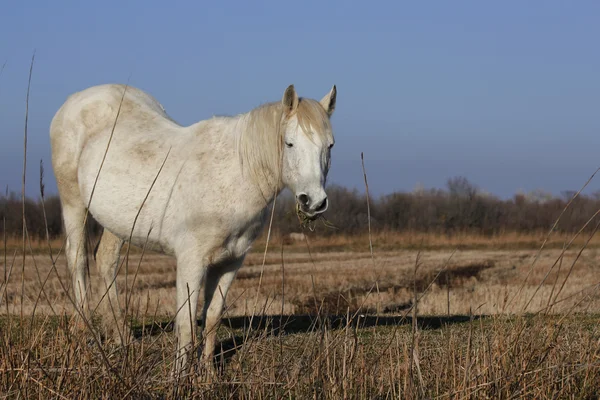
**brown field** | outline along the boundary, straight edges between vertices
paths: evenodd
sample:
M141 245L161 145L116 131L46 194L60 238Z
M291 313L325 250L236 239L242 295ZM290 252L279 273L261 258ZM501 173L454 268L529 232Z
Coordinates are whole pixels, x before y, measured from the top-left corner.
M561 313L577 304L575 311L600 312L596 284L600 282L600 252L590 245L580 254L581 245L564 251L556 247L540 251L534 248L504 249L505 245L511 243L516 247L524 247L533 237L482 238L423 236L423 250L413 249L400 235L388 236L374 236L375 249L372 258L367 241L343 236L336 238L309 238L306 243L283 243L280 239L270 242L263 268L264 244L259 242L248 256L228 295L227 313L233 316L248 315L252 313L269 314L337 313L355 312L360 308L369 313L398 313L412 304L415 290L420 295L418 313L424 315L448 315L448 302L451 314L497 314L540 311L549 306L548 312ZM24 313L30 315L34 309L41 314L71 312L71 306L59 282L59 277L65 286L70 284L65 258L57 241L54 245L56 271L43 244L39 245L37 253L27 255L25 269L22 268L21 254L8 256L8 270L12 269L6 293L10 313L20 313L22 296ZM127 291L132 298L132 312L164 316L172 315L175 309L175 258L153 253L144 253L132 247L127 258L127 249L123 249L118 285L122 299ZM90 256L90 273L94 299L103 295L94 262ZM21 297L21 284L25 288ZM564 288L559 290L567 277Z
M374 250L390 250L395 251L399 249L427 250L444 249L503 249L507 250L524 249L539 249L541 244L546 241L544 248L563 248L567 243L572 242L572 246L585 246L589 248L600 247L600 237L596 236L589 237L589 232L578 235L568 233L554 232L548 237L548 231L540 231L527 233L509 232L492 235L483 235L465 232L457 232L450 234L414 232L389 232L384 231L372 233L371 237ZM333 234L326 236L320 236L305 230L308 239L308 245L312 252L350 251L369 252L369 237L368 233L355 235ZM282 241L286 248L301 251L306 251L307 243L299 243L283 238L278 234L274 232L268 246L280 249ZM27 252L48 254L48 242L43 238L30 239L26 246ZM21 237L8 237L6 245L9 254L20 251L23 246ZM253 248L254 253L263 253L266 242L266 232L256 242ZM64 239L59 238L49 241L54 252L59 252L64 243ZM132 252L140 250L132 247Z
M66 263L58 241L52 244L57 269L53 269L45 242L33 243L23 268L19 252L7 255L8 285L2 285L0 389L8 397L111 397L159 398L179 396L253 398L439 398L596 398L600 393L600 291L600 254L593 244L585 248L581 237L566 252L561 249L567 238L554 237L540 254L538 249L544 234L487 238L470 236L400 235L380 234L373 236L374 254L370 254L368 237L309 238L309 243L271 242L263 265L264 241L256 245L229 292L224 322L220 331L222 352L218 357L221 373L209 383L197 379L173 392L174 383L169 373L174 342L170 324L175 308L175 259L132 249L118 276L120 297L131 296L128 314L133 318L135 338L130 345L116 349L110 342L94 341L89 327L82 332L67 329L72 306L60 283L69 285ZM89 261L94 301L102 295L93 259Z

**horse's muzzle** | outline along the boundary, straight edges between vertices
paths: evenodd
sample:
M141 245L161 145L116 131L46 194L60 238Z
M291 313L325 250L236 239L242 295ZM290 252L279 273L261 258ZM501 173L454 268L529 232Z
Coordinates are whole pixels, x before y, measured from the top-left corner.
M315 217L321 214L327 210L328 206L328 201L327 196L314 202L307 193L302 193L297 196L297 201L300 207L301 211L309 217Z

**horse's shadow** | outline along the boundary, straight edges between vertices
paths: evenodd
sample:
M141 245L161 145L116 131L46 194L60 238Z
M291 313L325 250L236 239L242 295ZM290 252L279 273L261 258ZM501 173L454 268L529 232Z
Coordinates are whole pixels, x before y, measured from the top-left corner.
M222 318L222 325L234 331L241 331L248 334L236 335L220 341L216 348L215 358L225 363L241 349L245 342L256 336L250 332L253 332L268 336L276 336L300 333L318 332L324 329L344 329L348 327L359 329L378 326L389 326L412 325L413 321L411 316L383 316L359 314L354 316L340 315L295 315L245 316ZM422 316L417 318L416 325L421 329L427 330L432 329L438 329L446 325L459 324L487 317L482 315L454 315L450 316ZM173 330L173 322L153 322L133 329L133 334L135 338L155 335ZM197 319L197 324L201 326L201 320Z

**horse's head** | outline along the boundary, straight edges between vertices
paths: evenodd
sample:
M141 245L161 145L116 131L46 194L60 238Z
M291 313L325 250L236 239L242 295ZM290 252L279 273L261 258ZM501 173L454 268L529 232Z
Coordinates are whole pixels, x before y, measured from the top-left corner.
M335 85L331 90L320 102L309 99L299 98L292 84L286 90L282 99L284 118L282 137L283 141L282 170L282 179L284 184L293 191L301 211L309 217L314 218L325 211L328 206L327 195L324 188L331 161L331 149L334 143L334 139L330 122L330 118L335 108L337 91Z

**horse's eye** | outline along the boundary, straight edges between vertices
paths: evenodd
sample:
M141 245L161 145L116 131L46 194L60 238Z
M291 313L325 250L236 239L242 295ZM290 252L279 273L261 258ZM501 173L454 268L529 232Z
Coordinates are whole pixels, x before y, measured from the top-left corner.
M293 144L291 143L285 142L286 146L289 148L293 147Z

